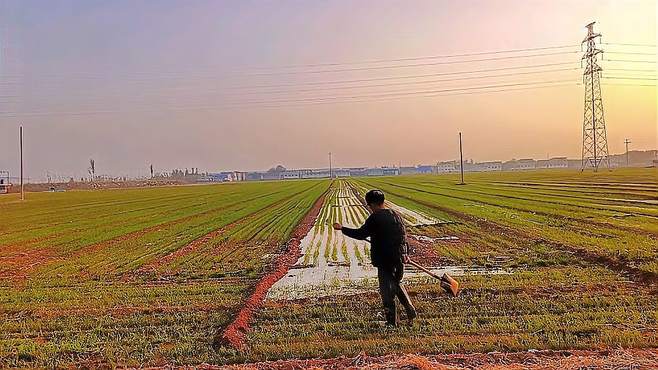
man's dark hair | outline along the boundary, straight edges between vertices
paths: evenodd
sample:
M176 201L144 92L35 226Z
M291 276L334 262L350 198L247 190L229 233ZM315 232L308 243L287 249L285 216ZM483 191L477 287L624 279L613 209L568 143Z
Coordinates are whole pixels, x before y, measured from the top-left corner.
M366 203L370 205L370 204L381 205L384 203L385 199L384 193L381 190L375 189L368 191L365 196Z

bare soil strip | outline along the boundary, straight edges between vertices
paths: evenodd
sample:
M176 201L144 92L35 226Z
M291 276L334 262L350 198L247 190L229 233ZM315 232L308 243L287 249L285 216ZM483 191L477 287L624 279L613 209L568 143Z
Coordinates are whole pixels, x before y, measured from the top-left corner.
M205 366L204 369L252 370L269 369L275 370L292 369L449 369L522 369L526 370L553 369L658 369L658 349L621 349L617 350L590 351L586 350L572 350L554 351L550 350L504 353L499 352L483 353L431 355L417 355L413 354L370 357L364 354L354 357L344 357L325 359L293 360L285 360L238 365L223 366Z
M35 267L50 261L55 257L50 250L40 249L34 249L23 252L21 252L9 257L0 257L0 279L7 280L11 280L15 282L26 279L29 275L29 271Z
M375 357L370 357L364 354L354 357L343 357L324 359L296 360L284 360L240 365L220 366L204 366L203 369L227 369L238 370L251 369L255 370L266 369L363 369L481 369L493 370L504 369L522 369L526 370L553 369L658 369L658 349L621 349L610 351L588 351L584 350L554 351L549 350L505 353L498 352L482 353L434 355L390 355Z

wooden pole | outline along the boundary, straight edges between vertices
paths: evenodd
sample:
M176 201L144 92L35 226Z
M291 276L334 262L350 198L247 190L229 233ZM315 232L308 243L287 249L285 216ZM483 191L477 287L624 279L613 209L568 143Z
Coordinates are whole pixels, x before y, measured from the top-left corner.
M332 153L330 152L328 153L329 157L329 178L332 179L333 179L332 172Z
M462 134L463 133L459 132L459 140L460 160L460 166L461 180L460 185L464 185L464 163L463 159L462 140Z
M24 189L24 175L23 154L23 126L21 125L19 129L20 155L20 178L21 196L21 200L25 200Z

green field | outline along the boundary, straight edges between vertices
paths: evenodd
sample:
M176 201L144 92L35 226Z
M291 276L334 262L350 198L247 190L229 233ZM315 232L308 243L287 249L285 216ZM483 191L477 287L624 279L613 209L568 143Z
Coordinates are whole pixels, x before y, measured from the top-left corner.
M0 197L0 212L4 217L0 230L0 367L76 363L136 364L193 363L224 357L210 347L212 336L228 324L248 293L282 247L292 229L330 184L326 181L275 182L56 193L31 193L23 203L14 195Z
M375 293L353 297L330 297L292 302L269 301L259 315L250 338L251 358L260 360L281 358L355 356L364 351L370 355L405 352L418 353L451 353L524 350L531 349L593 349L625 347L658 348L658 197L657 171L652 170L623 170L598 174L556 171L467 175L467 185L459 186L457 175L365 178L349 180L359 187L382 189L395 203L453 223L413 229L408 232L434 237L453 236L459 240L436 240L428 245L440 264L502 269L510 274L467 275L459 278L464 287L458 299L446 296L435 281L427 280L407 284L420 316L413 328L387 329L373 319L379 311L379 296Z
M244 349L211 348L212 336L228 324L289 237L291 231L329 186L334 203L338 181L296 181L30 194L24 203L14 195L0 197L0 285L0 366L40 366L73 364L148 365L213 363L217 364L276 359L370 355L407 352L420 353L452 353L543 349L658 348L658 171L650 168L594 173L555 170L524 172L467 174L466 185L457 185L456 175L435 175L359 178L346 180L355 189L381 188L395 204L446 221L434 226L410 227L408 233L433 238L414 247L424 263L502 270L505 274L469 274L459 278L464 288L458 298L448 298L434 281L423 279L407 284L420 316L412 328L385 329L378 320L379 298L374 290L356 296L338 295L315 299L270 300L257 312ZM336 260L346 252L339 245L324 258ZM319 259L314 250L306 255L308 265ZM330 215L336 219L347 217L339 212ZM323 206L321 216L332 209Z

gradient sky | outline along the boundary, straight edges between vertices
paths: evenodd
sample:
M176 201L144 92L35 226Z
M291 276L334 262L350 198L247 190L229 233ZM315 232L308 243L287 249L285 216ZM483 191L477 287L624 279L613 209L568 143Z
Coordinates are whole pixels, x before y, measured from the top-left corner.
M333 151L335 166L418 164L457 158L457 132L464 132L465 157L477 160L507 160L511 158L561 156L580 157L584 93L579 70L427 84L317 91L309 83L356 79L364 79L573 61L575 69L582 54L578 53L529 58L388 69L330 72L325 70L428 62L428 60L312 67L308 64L345 63L576 44L586 36L585 24L595 20L605 43L656 44L656 1L644 1L511 1L318 1L68 0L0 0L0 168L18 172L18 124L25 126L27 176L42 180L48 173L64 177L85 175L89 158L96 159L98 174L146 176L149 162L158 170L199 166L200 170L265 169L280 163L289 168L326 166L328 151ZM618 72L614 75L653 78L649 80L607 80L603 88L610 152L624 152L623 138L631 138L633 149L655 149L658 141L655 48L603 45L604 50L641 53L611 55L607 58L649 60L655 63L602 61L603 68L625 68L650 72ZM382 101L305 103L305 99L470 87L524 82L573 80L558 87L492 93L428 97L413 95Z

